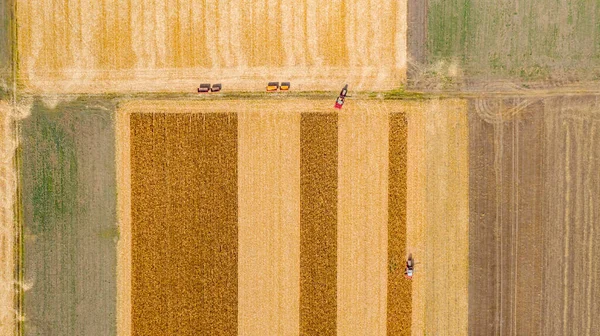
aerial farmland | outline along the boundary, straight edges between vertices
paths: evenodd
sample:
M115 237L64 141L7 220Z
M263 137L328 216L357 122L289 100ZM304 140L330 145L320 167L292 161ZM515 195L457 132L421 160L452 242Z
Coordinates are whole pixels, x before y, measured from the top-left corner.
M600 117L600 4L593 1L376 0L278 1L102 0L91 2L68 0L0 0L0 335L116 335L120 336L207 335L451 335L598 335L600 310Z

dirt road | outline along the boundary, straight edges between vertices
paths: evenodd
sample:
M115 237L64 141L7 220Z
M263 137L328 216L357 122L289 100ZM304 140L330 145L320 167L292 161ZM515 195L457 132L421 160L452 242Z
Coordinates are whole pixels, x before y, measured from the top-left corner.
M469 313L469 330L471 334L508 335L596 335L600 330L600 324L596 323L594 317L600 314L600 294L597 273L600 235L594 226L598 220L595 209L599 204L598 161L600 154L598 134L598 97L552 97L542 99L471 102L469 113L470 135L470 191L471 195ZM493 105L493 110L480 108Z
M14 215L17 181L17 174L15 168L14 160L16 145L14 134L14 127L10 105L4 101L0 101L0 212L0 334L5 335L10 335L14 333L17 320L15 302L15 244L15 221Z

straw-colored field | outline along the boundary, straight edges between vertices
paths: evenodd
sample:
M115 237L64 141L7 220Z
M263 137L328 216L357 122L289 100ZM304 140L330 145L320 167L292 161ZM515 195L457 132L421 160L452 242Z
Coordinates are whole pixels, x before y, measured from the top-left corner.
M62 1L54 0L17 0L19 71L19 78L28 92L68 92L194 91L200 82L221 82L226 90L264 90L268 81L291 81L293 90L337 90L341 82L347 82L357 89L391 89L401 84L405 77L406 57L406 1L379 0L329 1L304 0L297 2L256 0L234 1L191 1L159 0L151 3L139 0Z
M412 304L412 335L466 335L468 323L468 283L469 279L468 256L469 240L468 143L467 105L465 100L438 100L429 102L410 104L408 117L407 218L408 252L412 253L416 263L416 276L413 281Z

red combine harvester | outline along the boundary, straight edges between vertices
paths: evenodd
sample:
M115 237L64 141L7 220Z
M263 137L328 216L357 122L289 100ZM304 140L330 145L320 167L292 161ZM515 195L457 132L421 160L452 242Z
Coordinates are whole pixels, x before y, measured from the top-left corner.
M412 254L410 254L407 260L405 269L404 274L407 279L412 279L414 271L414 262L412 256Z
M347 93L348 84L346 84L340 93L336 101L335 106L336 109L341 109L344 103Z

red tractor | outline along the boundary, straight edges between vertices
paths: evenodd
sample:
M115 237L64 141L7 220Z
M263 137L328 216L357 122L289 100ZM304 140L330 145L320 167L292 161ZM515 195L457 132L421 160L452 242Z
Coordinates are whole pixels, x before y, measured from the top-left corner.
M347 93L348 84L346 84L340 93L336 101L335 106L336 109L341 109L344 103Z

